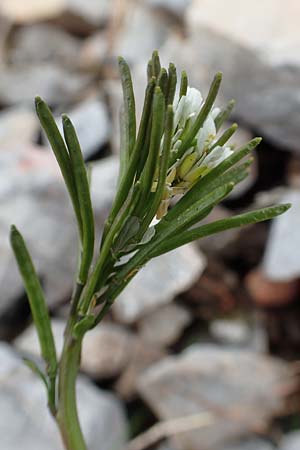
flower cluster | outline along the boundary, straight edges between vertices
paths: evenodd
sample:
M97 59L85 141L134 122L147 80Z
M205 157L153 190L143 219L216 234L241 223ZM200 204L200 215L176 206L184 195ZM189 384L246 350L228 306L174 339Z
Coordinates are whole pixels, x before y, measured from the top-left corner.
M215 107L208 113L207 117L202 126L198 131L193 141L190 146L169 168L162 200L156 215L158 219L162 218L167 212L172 197L183 194L190 189L197 180L205 175L212 169L218 165L233 153L232 147L225 145L218 145L217 134L216 120L221 112L220 108ZM174 108L174 120L173 125L174 129L171 148L171 160L173 155L175 155L182 145L184 138L192 128L199 113L204 105L204 100L199 90L188 86L186 93L187 94L175 97L173 108ZM154 183L151 190L155 191L156 184Z

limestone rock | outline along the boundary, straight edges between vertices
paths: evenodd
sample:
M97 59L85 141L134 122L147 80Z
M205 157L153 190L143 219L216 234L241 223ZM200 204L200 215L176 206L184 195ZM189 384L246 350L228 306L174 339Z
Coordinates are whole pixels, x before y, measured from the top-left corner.
M149 368L139 379L139 391L143 398L158 416L161 420L165 420L209 412L214 418L211 425L205 426L195 430L179 434L173 439L177 449L185 449L198 450L200 441L203 450L223 450L225 444L247 435L257 426L263 427L284 407L284 401L279 388L292 381L293 374L288 365L281 361L242 350L224 349L211 345L194 345L181 355L167 358Z
M289 202L293 205L287 212L273 221L263 261L263 269L265 276L274 281L290 281L300 276L300 258L299 254L295 249L299 247L300 243L299 231L300 221L300 190L290 190L281 197L280 202L283 203Z
M32 105L34 97L37 95L41 96L44 100L52 106L63 103L67 103L75 98L86 89L90 82L89 76L75 73L66 70L60 65L46 63L42 65L35 65L20 67L15 66L7 67L0 72L0 104L7 105L23 104Z
M277 146L293 150L298 152L300 137L299 127L300 117L300 104L298 88L300 82L299 47L298 17L300 7L297 0L288 0L283 10L281 0L263 0L263 2L242 4L239 0L230 0L221 4L218 0L194 0L187 14L187 28L190 32L188 39L183 40L172 36L161 53L188 72L191 84L207 92L208 86L215 72L221 70L224 74L221 93L226 101L232 98L236 99L235 117L259 132ZM251 23L251 32L248 31Z
M159 347L164 347L173 344L180 336L184 329L190 322L192 318L190 312L178 304L172 303L161 307L141 318L138 324L139 335L148 342L158 346Z
M298 450L300 445L300 432L298 431L293 431L283 437L280 448L282 450Z
M194 246L190 244L158 257L148 263L136 276L120 295L113 308L114 315L118 321L125 323L132 323L160 306L171 303L175 296L187 289L199 278L205 266L205 260L203 255L196 250Z
M42 383L24 364L18 355L6 344L2 343L0 347L1 364L0 381L0 422L1 444L5 450L16 450L20 448L27 450L37 450L42 448L46 450L62 450L63 446L54 422L47 410L45 389ZM78 382L78 392L79 416L89 449L98 450L100 441L102 450L123 450L125 445L126 427L124 414L121 404L112 394L102 391L93 385L84 378L80 378Z

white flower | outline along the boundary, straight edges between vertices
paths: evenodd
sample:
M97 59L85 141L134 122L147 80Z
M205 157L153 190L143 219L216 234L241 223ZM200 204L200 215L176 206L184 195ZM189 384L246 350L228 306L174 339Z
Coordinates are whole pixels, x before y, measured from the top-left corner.
M212 114L210 113L204 123L202 128L199 131L197 135L197 152L199 156L201 156L205 148L207 148L210 143L215 139L216 135L216 129L214 120Z
M198 89L188 87L186 95L181 97L179 101L175 100L174 127L176 130L177 126L183 129L188 119L195 119L201 108L203 101L202 95Z
M217 166L226 159L233 154L233 150L229 147L225 147L217 146L205 157L201 164L201 166L211 169Z

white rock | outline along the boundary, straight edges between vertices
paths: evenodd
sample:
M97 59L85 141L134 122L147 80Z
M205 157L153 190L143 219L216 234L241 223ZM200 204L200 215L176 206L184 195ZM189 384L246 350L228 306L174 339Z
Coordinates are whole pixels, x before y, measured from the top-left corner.
M199 450L199 441L204 450L223 450L225 445L230 443L244 436L246 437L258 426L266 426L273 416L284 408L284 399L280 393L280 387L283 381L288 382L293 381L297 385L292 371L288 364L274 358L258 355L253 352L242 350L221 348L211 345L193 345L181 355L166 358L154 365L140 375L138 385L139 391L143 398L161 420L167 420L177 418L185 418L190 415L211 414L211 423L187 432L176 435L172 440L178 449Z
M283 281L298 278L300 274L300 257L299 252L295 250L300 247L300 236L299 232L300 226L300 191L296 190L289 190L281 199L280 203L292 203L292 207L284 214L274 219L269 236L263 261L263 270L266 276L272 280L278 280Z
M300 82L299 43L298 20L300 6L298 0L287 0L283 9L281 0L263 0L259 2L242 3L238 0L229 0L221 3L217 0L194 0L187 14L187 30L190 30L189 38L184 40L173 37L165 47L163 53L168 60L172 60L182 68L187 69L192 84L206 92L214 72L221 70L224 74L221 93L226 101L234 97L237 101L235 116L256 130L276 145L299 152L300 133L299 129L300 115L300 98L298 86Z
M170 303L176 295L186 290L199 278L205 267L205 257L190 244L158 257L150 261L136 276L120 295L113 308L114 315L119 322L132 323L146 314L160 306Z
M154 7L160 7L166 10L171 12L176 15L180 17L184 14L188 6L191 4L192 0L144 0L144 2Z
M21 107L7 109L0 113L0 148L7 147L12 145L15 146L21 142L23 143L25 142L29 143L34 141L37 136L39 128L38 121L35 114L32 109Z
M159 347L164 347L173 344L180 336L184 329L191 321L191 314L188 310L177 304L173 303L158 308L151 313L143 317L138 324L139 335L148 342L158 346Z
M42 448L46 450L62 450L63 448L59 434L55 424L47 410L45 389L41 381L25 366L23 362L11 349L7 344L1 343L0 348L1 367L0 376L0 422L1 446L6 450L38 450ZM90 450L98 450L100 441L102 450L123 450L125 445L126 427L124 414L120 402L111 394L102 391L83 378L80 378L78 384L78 393L79 415L83 430Z
M299 450L300 446L300 432L298 431L293 431L295 432L291 432L284 436L281 443L280 450Z

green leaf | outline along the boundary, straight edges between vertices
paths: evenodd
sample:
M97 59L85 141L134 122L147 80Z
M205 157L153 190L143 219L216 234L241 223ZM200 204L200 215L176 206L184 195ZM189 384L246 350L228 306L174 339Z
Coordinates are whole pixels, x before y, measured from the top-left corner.
M151 115L153 98L155 85L155 81L152 77L146 89L145 100L140 125L138 135L133 152L131 156L128 168L121 179L118 188L111 210L105 224L102 240L102 246L107 234L118 213L126 200L132 187L134 178L138 169L138 165L141 160L145 160L147 157L147 151L145 155L142 150L145 150L145 142L150 119Z
M282 204L245 213L227 219L223 219L204 225L189 230L177 235L172 239L167 240L159 244L151 253L151 257L155 257L198 239L230 229L252 224L271 219L282 214L290 208L291 204Z
M161 67L159 55L157 50L154 50L152 54L152 76L155 76L153 77L158 78L161 70Z
M124 138L125 152L129 154L129 158L132 153L134 148L136 137L136 124L135 101L132 80L131 76L130 69L126 61L121 57L118 58L119 64L119 68L121 77L123 93L124 107L124 114L123 118L124 122L124 128L125 134Z
M27 358L23 358L23 361L28 368L36 375L39 377L44 384L48 393L48 383L47 378L46 376L33 360L31 360Z
M173 133L173 119L174 117L173 108L170 104L167 109L164 136L163 147L161 156L160 161L158 179L156 190L152 198L150 203L147 208L147 212L142 224L141 236L143 235L154 217L155 216L161 201L165 187L166 179L167 175L170 152L171 148L171 144Z
M182 71L181 76L180 88L179 97L180 99L183 95L184 97L187 93L188 83L188 79L186 71Z
M225 121L228 120L229 116L230 116L233 109L235 105L235 99L234 101L233 99L229 101L226 107L226 108L221 111L220 112L215 119L215 124L217 132L218 132Z
M168 83L166 99L165 103L166 107L169 105L173 105L176 89L177 79L176 66L172 63L169 64L168 75L169 75L168 79Z
M48 106L40 97L36 97L35 102L36 110L38 117L50 143L56 159L58 163L67 188L72 202L78 225L80 237L82 239L83 228L82 225L80 209L74 177L71 166L70 158L66 146L57 126L53 116Z
M24 283L30 306L34 322L37 330L42 356L47 366L47 373L51 376L55 375L57 370L57 363L55 345L50 323L50 320L48 310L42 289L26 245L22 236L15 226L11 226L10 239L13 251Z
M65 115L63 115L63 128L65 138L69 152L71 162L72 170L74 177L78 196L81 218L83 227L82 246L82 252L79 273L79 282L85 285L88 275L90 266L93 258L95 233L94 228L94 217L87 173L80 146L74 127L70 119Z
M155 90L153 102L152 124L151 131L150 144L149 153L141 177L142 193L139 205L137 209L137 214L140 218L142 213L148 205L145 205L145 201L151 191L152 184L154 180L155 171L159 157L160 148L161 140L163 132L164 120L164 98L160 88L156 86Z
M159 86L160 87L163 94L166 98L168 87L168 74L165 68L162 68L159 75L157 82L157 86Z
M235 122L234 124L233 124L226 130L224 132L220 137L209 149L208 153L209 153L215 148L218 146L224 146L233 135L236 131L238 128L238 126Z

